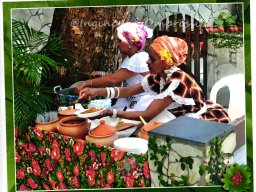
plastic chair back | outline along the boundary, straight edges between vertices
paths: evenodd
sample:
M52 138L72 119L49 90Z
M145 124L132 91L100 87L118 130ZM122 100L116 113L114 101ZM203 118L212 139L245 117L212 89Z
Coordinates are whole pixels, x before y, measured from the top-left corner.
M230 97L229 102L228 111L227 111L231 120L231 121L244 115L245 115L245 79L243 74L237 74L233 75L230 75L223 78L216 82L212 88L210 95L210 100L214 102L217 102L217 95L219 90L224 87L228 87L230 93Z

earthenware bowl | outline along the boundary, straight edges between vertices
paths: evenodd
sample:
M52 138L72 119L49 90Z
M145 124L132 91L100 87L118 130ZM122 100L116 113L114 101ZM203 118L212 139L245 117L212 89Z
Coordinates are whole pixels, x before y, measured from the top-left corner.
M59 118L55 119L57 120L46 122L37 122L36 120L35 124L35 128L41 130L49 131L53 132L57 132L57 128L59 125Z
M104 120L101 120L100 123L100 125L93 129L94 130L89 131L88 135L86 136L86 140L90 142L94 143L111 147L113 146L113 142L118 138L118 134L116 132L116 128L107 124L106 125Z
M137 136L144 139L148 140L148 132L153 129L163 124L163 122L157 121L156 121L152 123L149 123L145 125L142 127L141 127L140 131L139 131Z
M86 135L87 133L88 135L88 126L87 119L83 118L81 118L74 116L70 116L72 117L66 117L60 120L58 130L61 134L77 138L84 139Z
M59 111L58 114L58 116L60 120L66 117L76 116L75 113L77 111L79 111L79 109L73 109L72 105L71 107L70 105L67 109Z

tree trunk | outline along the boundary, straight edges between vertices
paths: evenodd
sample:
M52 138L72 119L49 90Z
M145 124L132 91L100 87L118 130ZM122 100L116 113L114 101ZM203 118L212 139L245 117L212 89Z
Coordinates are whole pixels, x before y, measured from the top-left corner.
M87 79L89 78L88 74L95 70L115 71L118 68L120 55L118 53L116 37L116 27L122 23L127 21L130 11L129 7L89 7L85 8L56 8L53 16L53 20L51 28L51 34L56 34L60 36L62 40L62 47L64 55L67 57L67 65L60 67L57 74L53 75L50 84L55 85L61 84L64 87L68 87L72 84L78 81Z

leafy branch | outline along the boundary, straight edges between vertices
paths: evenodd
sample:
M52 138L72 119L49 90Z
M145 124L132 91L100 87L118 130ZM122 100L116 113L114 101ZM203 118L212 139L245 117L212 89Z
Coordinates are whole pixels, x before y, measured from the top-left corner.
M219 48L230 48L235 50L243 46L243 33L239 32L235 33L217 32L219 33L213 33L209 34L208 39L210 39L214 46L214 47Z

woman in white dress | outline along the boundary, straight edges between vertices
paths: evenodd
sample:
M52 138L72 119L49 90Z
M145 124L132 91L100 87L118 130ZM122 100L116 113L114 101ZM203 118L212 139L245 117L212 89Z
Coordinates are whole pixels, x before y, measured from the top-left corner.
M152 29L150 29L141 23L134 23L128 22L121 25L117 28L118 46L121 54L126 56L123 61L119 69L115 72L102 77L97 78L93 79L87 80L77 85L75 89L77 93L86 87L99 87L114 86L119 83L123 82L124 86L132 86L137 84L141 82L144 77L149 74L149 71L147 63L148 57L148 53L143 51L147 39L152 37ZM131 97L118 99L116 103L112 108L117 109L123 109L125 106L132 110L141 111L145 110L152 101L153 101L154 97L145 93L139 93Z
M180 65L185 64L188 47L185 41L176 37L161 36L161 37L156 38L149 48L149 60L147 61L151 74L144 77L141 83L130 87L122 88L111 88L93 89L85 88L80 93L80 97L93 97L97 95L110 97L126 97L135 94L146 92L150 95L154 95L154 100L145 111L129 111L105 110L101 115L109 115L115 117L119 117L127 119L139 120L139 116L141 116L147 121L154 119L163 121L164 122L171 120L176 117L182 116L186 116L225 123L229 123L230 119L222 106L205 99L202 89L190 75L180 69Z

